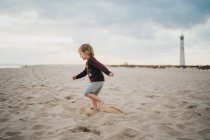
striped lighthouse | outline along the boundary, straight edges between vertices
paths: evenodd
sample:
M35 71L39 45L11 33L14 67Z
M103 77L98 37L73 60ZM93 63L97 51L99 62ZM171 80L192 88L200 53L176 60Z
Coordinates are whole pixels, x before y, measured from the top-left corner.
M180 37L180 66L185 66L185 59L184 46L184 38L183 33Z

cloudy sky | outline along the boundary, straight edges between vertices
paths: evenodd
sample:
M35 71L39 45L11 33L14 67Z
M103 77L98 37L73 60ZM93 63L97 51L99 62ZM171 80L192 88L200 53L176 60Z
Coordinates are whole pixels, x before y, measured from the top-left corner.
M121 64L126 62L130 64L179 64L179 51L180 43L179 36L184 33L185 39L185 55L187 65L201 65L210 64L210 0L17 0L0 0L0 64L84 64L78 53L78 47L84 43L88 43L92 45L95 51L96 58L105 64Z

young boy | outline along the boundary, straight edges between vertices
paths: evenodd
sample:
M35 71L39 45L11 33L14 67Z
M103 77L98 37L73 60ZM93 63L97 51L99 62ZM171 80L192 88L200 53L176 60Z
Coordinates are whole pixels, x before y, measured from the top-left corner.
M90 83L85 91L85 96L89 97L92 101L93 105L93 109L96 111L99 111L101 106L103 102L97 95L98 95L103 86L103 84L105 80L102 72L109 76L113 76L115 75L111 72L102 64L94 58L94 51L92 47L88 44L84 44L80 46L79 51L80 56L83 60L87 60L85 69L79 74L75 76L73 76L73 80L75 80L83 77L87 75L88 75L89 79L90 79Z

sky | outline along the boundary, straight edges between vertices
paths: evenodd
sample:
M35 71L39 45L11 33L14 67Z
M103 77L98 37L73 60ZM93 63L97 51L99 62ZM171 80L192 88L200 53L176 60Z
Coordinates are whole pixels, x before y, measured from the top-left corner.
M87 43L91 45L94 49L96 58L104 64L122 64L126 63L130 64L151 65L179 65L180 39L181 34L184 34L185 54L186 65L210 65L210 0L17 0L0 0L0 64L82 64L86 63L80 57L78 53L78 49L82 44Z

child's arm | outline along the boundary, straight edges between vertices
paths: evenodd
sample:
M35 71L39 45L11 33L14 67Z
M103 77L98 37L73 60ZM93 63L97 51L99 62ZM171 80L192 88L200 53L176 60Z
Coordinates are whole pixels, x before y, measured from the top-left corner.
M106 75L110 76L108 75L113 76L113 72L112 74L103 64L98 61L93 57L92 56L90 60L89 58L89 63L101 71L103 71Z
M86 67L81 73L75 76L74 75L72 79L74 80L79 79L87 75L87 74Z

